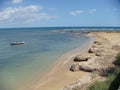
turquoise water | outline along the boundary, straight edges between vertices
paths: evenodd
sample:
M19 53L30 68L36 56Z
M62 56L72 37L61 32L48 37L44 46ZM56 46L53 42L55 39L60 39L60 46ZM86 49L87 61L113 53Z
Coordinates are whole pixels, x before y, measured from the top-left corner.
M84 44L88 41L89 41L89 38L87 38L82 35L78 37L75 35L66 33L52 32L53 28L50 29L52 30L47 30L37 29L31 28L33 29L0 29L0 90L17 90L17 88L21 85L25 84L26 82L27 81L31 79L39 72L41 72L41 73L48 68L56 61L58 57L67 52ZM25 41L25 44L23 45L11 46L10 43L17 40L21 40Z

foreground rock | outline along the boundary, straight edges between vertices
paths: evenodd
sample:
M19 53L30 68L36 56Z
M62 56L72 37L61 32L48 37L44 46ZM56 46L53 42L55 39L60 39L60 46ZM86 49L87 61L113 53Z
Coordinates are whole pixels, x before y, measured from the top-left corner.
M89 66L81 65L77 64L73 64L70 68L71 71L75 72L76 71L80 71L81 70L87 72L93 72L95 69Z
M81 65L79 65L79 69L86 72L93 72L95 69L89 66Z
M78 55L80 56L76 56L74 59L74 61L78 61L78 62L82 61L86 61L91 58L87 56Z
M99 52L95 53L96 56L101 56L103 55Z
M112 48L113 50L120 51L120 46L118 45L114 45Z
M98 45L100 45L102 44L98 41L93 42Z
M105 51L103 49L95 48L90 48L88 51L88 53L99 53Z
M70 71L74 71L73 72L81 70L79 68L79 64L74 64L70 67Z

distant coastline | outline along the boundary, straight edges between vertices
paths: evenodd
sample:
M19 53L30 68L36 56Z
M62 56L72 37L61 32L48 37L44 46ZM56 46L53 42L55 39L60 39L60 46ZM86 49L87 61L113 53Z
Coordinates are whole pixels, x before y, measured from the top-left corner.
M88 31L86 30L91 31L102 31L100 30L105 31L107 30L108 32L108 30L113 31L113 30L118 31L120 30L120 27L110 26L112 27L102 26L104 27L100 26L102 27L97 26L99 27L94 26L90 26L76 27L72 26L74 27L69 27L65 26L67 27L17 27L5 28L7 27L3 28L0 28L0 30L16 30L14 29L23 30L21 29L30 30L34 30L32 29L37 30L68 30L69 32L69 30L73 31L78 30L80 30L84 31L82 30Z

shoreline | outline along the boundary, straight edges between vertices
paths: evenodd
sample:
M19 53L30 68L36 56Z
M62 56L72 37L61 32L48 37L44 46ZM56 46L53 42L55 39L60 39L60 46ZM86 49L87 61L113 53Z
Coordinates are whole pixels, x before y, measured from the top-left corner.
M69 70L70 67L73 62L73 60L77 54L78 55L85 53L88 49L92 47L92 45L95 40L95 38L91 37L93 38L89 38L91 39L83 45L66 53L59 57L58 58L56 62L55 63L54 62L52 66L41 75L36 77L36 78L31 81L30 86L29 84L25 86L25 89L19 89L22 90L50 90L48 89L52 86L55 87L51 89L54 90L58 90L63 88L63 86L67 85L65 84L70 84L70 82L72 82L78 79L81 74L81 76L85 74L82 72L76 72L76 75ZM57 85L55 85L55 82L57 82ZM64 77L65 75L66 76L65 78L67 79L64 79ZM60 80L63 79L65 80ZM46 76L43 76L44 75Z
M115 67L112 62L114 62L117 54L120 49L120 33L118 32L107 32L100 31L102 32L90 32L86 35L92 39L90 41L85 44L85 47L83 44L83 47L75 49L62 55L59 59L58 57L57 63L56 61L51 68L53 69L51 71L50 69L44 74L48 74L43 77L42 76L42 81L40 78L36 78L34 82L31 83L31 87L28 88L30 89L24 89L27 90L51 90L49 89L56 90L87 90L87 89L94 81L99 80L97 81L102 81L106 80L106 76L101 76L108 73L105 72L105 71L110 68L114 68ZM76 62L74 61L75 57L79 56L80 55L90 56L91 57L90 60L83 62ZM83 67L83 69L87 67L93 71L88 72L84 70L81 70L80 68L74 72L70 71L71 66L76 64ZM88 52L91 49L93 51L92 53Z
M77 72L76 75L72 73L69 69L72 63L73 63L73 59L74 59L76 55L79 55L84 53L91 48L94 41L95 41L94 38L90 38L90 41L86 43L81 47L79 47L68 52L57 58L59 59L57 61L54 65L53 63L52 69L45 78L46 79L41 80L46 82L43 82L39 83L39 84L35 90L49 90L51 86L55 87L50 89L55 90L63 89L62 88L63 85L61 85L61 83L64 84L64 85L69 84L69 83L74 81L75 79L76 81L81 74L81 76L85 74L82 72ZM64 79L62 82L61 79ZM67 78L67 79L64 78L68 77ZM55 83L56 81L57 85ZM66 83L64 82L67 81ZM45 81L46 80L48 81Z

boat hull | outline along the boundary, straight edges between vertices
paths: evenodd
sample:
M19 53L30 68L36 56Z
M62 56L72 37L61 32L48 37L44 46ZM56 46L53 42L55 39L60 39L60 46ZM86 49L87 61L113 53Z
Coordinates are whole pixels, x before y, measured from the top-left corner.
M10 43L10 45L21 45L25 43L23 42L12 42L14 43Z

